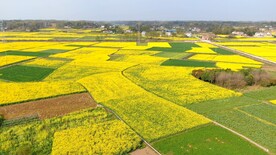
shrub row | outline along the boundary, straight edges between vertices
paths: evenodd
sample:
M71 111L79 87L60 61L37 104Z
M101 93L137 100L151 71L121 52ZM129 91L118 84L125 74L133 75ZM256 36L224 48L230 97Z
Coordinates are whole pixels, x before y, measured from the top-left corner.
M208 82L224 87L232 89L236 89L243 88L246 86L258 85L260 86L267 87L276 85L276 79L273 79L266 71L259 69L244 69L237 72L233 71L229 69L224 70L222 69L210 69L204 70L200 69L198 70L193 70L192 75L197 78L202 80Z

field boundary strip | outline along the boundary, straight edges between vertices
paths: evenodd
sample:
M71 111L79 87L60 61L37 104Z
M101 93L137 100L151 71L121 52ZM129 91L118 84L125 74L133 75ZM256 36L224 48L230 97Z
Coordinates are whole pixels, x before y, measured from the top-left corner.
M270 122L265 120L253 115L242 110L237 108L234 108L234 110L238 111L244 114L257 120L263 123L268 125L275 126L276 128L276 125Z
M241 137L252 144L253 144L264 151L268 153L270 152L269 149L266 148L259 144L247 137L241 134L236 131L229 128L215 121L213 121L213 123L231 132Z
M123 122L129 127L141 138L144 143L148 146L155 152L159 155L163 155L158 151L150 144L138 133L131 127L118 115L117 114L116 112L115 112L111 109L99 103L100 105L107 109L114 114L117 118Z

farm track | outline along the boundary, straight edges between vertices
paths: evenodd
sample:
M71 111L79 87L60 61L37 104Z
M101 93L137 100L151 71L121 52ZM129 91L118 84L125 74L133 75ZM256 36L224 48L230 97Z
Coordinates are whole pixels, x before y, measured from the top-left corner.
M245 136L239 133L234 130L227 127L215 121L213 121L213 123L231 132L239 136L252 144L253 144L264 151L268 153L271 153L268 151L270 150L266 148L252 140Z
M254 145L266 152L270 154L269 149L268 149L254 141L240 133L221 124L205 116L203 117L205 117L211 120L212 120L213 123L219 126L228 130L244 139ZM140 65L141 64L136 65L129 67L125 69L121 72L123 76L133 83L134 84L138 86L146 91L155 95L156 96L173 103L181 107L184 107L179 105L174 102L164 98L161 96L153 92L138 84L137 84L132 80L125 75L124 72L129 69ZM159 139L165 138L167 137L162 137Z

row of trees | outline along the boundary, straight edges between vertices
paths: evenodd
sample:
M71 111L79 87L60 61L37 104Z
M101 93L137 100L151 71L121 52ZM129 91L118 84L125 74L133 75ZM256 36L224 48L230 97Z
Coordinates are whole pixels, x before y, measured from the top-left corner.
M205 21L174 21L167 22L161 21L142 21L144 22L139 22L141 26L140 27L140 31L144 31L155 36L159 34L155 31L161 31L165 29L176 29L178 34L183 34L188 31L192 28L197 28L201 29L201 32L211 32L215 34L230 34L234 31L241 31L250 36L254 35L258 30L258 29L267 25L274 26L276 27L276 22L227 22ZM124 30L119 25L125 25L129 26L132 32L137 32L138 28L137 25L138 21L112 22L103 22L81 21L70 21L42 20L10 20L5 22L5 26L7 30L30 31L37 31L42 28L52 27L61 28L68 27L77 29L81 29L98 28L103 25L108 29L116 33L124 33Z
M244 69L237 72L233 71L229 69L225 70L221 69L212 69L204 70L200 69L198 70L194 70L192 73L195 77L204 81L208 82L224 87L232 89L241 89L247 86L249 86L256 85L265 87L274 86L276 85L276 79L271 76L270 74L263 70L259 69Z
M93 22L87 21L53 21L35 20L12 20L8 21L4 21L4 24L3 24L6 30L11 31L32 31L30 32L38 31L39 29L51 27L62 28L67 27L79 29L88 28L95 28L99 26L99 25Z

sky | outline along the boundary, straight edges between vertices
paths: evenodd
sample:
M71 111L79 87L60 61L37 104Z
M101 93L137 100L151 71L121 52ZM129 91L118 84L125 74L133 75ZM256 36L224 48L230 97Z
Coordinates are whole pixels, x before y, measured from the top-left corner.
M276 0L0 0L0 20L23 19L44 19L67 20L80 20L103 21L122 21L149 20L173 21L177 20L181 21L183 20L202 21L200 20L209 21L276 21Z

